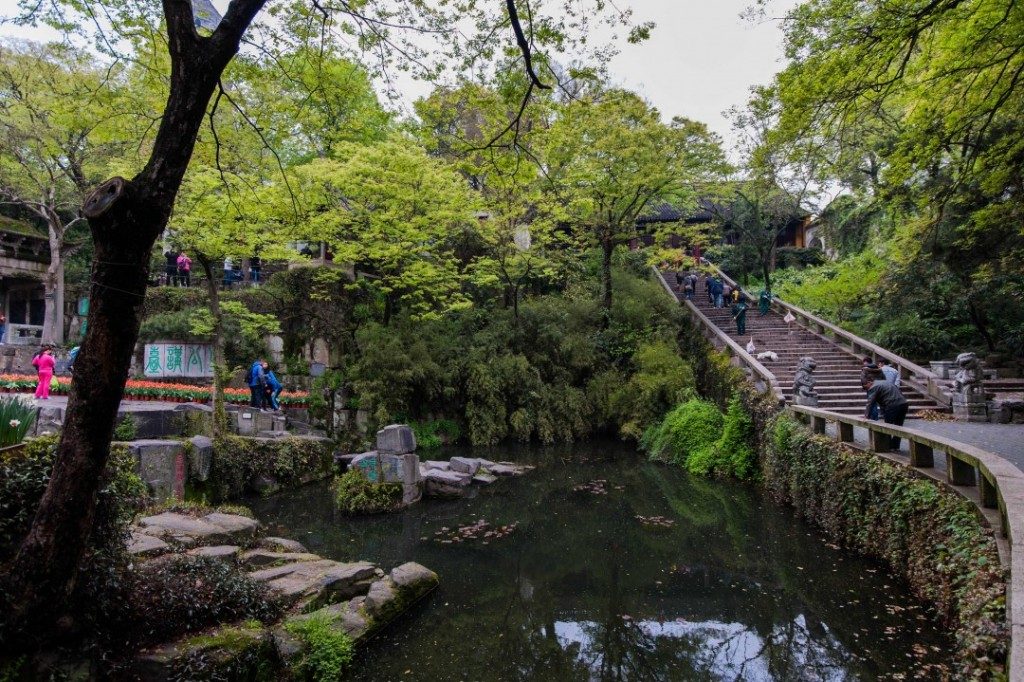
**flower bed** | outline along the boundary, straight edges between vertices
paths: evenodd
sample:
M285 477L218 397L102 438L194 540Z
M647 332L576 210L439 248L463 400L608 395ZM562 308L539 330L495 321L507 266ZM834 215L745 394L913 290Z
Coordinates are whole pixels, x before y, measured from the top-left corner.
M210 402L212 387L129 379L125 386L125 397L129 399L175 402ZM33 392L38 381L32 376L3 374L0 378L0 388L5 392ZM299 407L308 405L308 392L286 392L281 393L279 400L282 405ZM225 400L232 403L249 404L250 392L247 388L226 388L225 393ZM56 387L51 389L51 393L59 395L67 395L72 380L68 377L56 377Z

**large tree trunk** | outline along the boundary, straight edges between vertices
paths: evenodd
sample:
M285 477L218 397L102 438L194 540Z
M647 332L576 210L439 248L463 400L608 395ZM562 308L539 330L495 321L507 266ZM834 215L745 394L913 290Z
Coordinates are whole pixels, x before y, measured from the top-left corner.
M64 265L62 251L64 226L51 224L48 229L49 239L50 262L43 279L44 289L44 321L42 333L42 343L59 345L64 343Z
M609 235L605 235L602 241L602 276L603 298L602 302L603 312L603 328L608 329L610 322L613 300L612 283L612 257L614 249L614 242Z
M241 36L266 0L233 0L213 36L198 36L189 0L163 0L171 62L170 92L148 163L131 181L113 177L86 198L81 214L89 221L95 248L93 264L89 323L76 366L63 428L51 477L30 529L7 573L7 590L0 590L11 600L9 618L13 635L23 642L36 642L53 632L48 629L66 608L93 523L97 495L109 454L109 446L140 324L152 246L166 227L209 102L222 72L237 52Z
M213 433L214 437L222 436L225 431L227 422L225 404L224 387L229 371L227 366L225 350L225 341L223 327L223 316L219 303L219 291L218 280L214 275L213 265L209 259L201 253L197 253L196 257L205 272L210 313L213 319L213 340L214 356L213 379Z

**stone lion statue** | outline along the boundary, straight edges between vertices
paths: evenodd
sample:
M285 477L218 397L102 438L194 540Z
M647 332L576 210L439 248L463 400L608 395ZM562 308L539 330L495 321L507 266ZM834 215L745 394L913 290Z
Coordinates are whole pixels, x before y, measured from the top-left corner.
M956 359L956 363L959 369L954 377L954 391L962 396L970 398L984 398L983 375L982 363L973 352L959 353Z
M811 357L802 357L799 362L793 381L794 396L798 404L810 405L812 406L817 405L818 395L815 389L816 382L813 374L816 368L816 361Z

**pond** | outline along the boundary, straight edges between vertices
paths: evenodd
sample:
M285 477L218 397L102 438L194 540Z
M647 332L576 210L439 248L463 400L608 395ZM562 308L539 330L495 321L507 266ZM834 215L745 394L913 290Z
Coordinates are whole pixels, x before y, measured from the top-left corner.
M312 551L339 560L367 559L388 568L412 559L438 572L440 589L361 649L351 677L361 680L772 680L939 679L949 668L952 643L932 621L928 610L879 564L850 556L750 486L693 478L674 467L651 464L618 442L539 448L449 449L430 458L464 455L531 463L539 468L521 479L501 479L469 499L445 502L427 500L399 514L350 519L335 513L326 483L250 503L271 532L300 540ZM445 543L455 528L481 520L497 526L517 524L506 536Z

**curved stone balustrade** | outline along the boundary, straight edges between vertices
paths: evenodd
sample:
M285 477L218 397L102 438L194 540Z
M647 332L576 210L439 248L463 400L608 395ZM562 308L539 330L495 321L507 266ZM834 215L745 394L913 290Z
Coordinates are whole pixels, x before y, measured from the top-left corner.
M1024 679L1024 472L1001 457L976 447L913 429L798 405L788 405L785 409L807 423L815 433L826 434L829 421L836 424L836 437L839 442L854 445L854 427L866 429L869 434L868 450L910 468L932 479L946 483L949 487L973 502L990 525L999 528L997 543L1002 564L1010 570L1006 590L1007 605L1006 612L1011 635L1010 649L1007 661L1009 679ZM906 439L909 444L909 461L886 454L890 436ZM933 467L935 451L945 453L946 471L944 476Z

